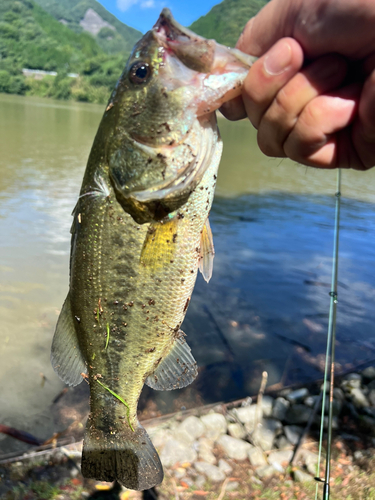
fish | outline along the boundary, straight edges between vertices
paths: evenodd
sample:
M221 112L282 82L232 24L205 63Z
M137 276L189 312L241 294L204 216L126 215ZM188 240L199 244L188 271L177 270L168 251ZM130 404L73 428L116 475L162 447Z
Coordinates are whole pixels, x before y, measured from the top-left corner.
M188 386L197 376L197 365L181 328L199 269L208 282L212 273L214 249L208 217L213 198L222 148L215 113L222 103L240 94L243 82L254 59L240 52L199 36L176 22L168 9L163 9L154 27L137 42L110 98L92 146L77 203L72 215L69 291L59 316L52 344L51 360L54 370L67 385L74 386L86 379L90 386L90 411L85 430L82 457L82 473L84 477L107 481L117 481L129 489L145 490L163 482L163 469L159 457L147 433L137 419L137 404L144 384L156 390L171 390Z

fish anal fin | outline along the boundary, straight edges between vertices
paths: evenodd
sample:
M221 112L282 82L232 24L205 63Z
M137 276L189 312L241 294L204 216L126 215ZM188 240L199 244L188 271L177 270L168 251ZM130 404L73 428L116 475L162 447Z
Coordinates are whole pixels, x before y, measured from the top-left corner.
M199 265L199 269L203 276L206 282L209 282L212 276L213 268L213 261L215 253L214 248L212 232L210 226L209 219L207 218L202 231L201 238L200 248Z
M61 311L57 323L51 349L51 363L53 368L60 378L67 384L74 387L83 381L82 373L87 373L87 369L85 361L79 347L77 334L74 323L70 301L70 295L68 294Z
M179 334L166 357L164 357L153 373L146 379L145 384L156 390L172 390L185 387L194 381L198 373L197 364L191 352L190 348L184 339L184 334L180 330Z

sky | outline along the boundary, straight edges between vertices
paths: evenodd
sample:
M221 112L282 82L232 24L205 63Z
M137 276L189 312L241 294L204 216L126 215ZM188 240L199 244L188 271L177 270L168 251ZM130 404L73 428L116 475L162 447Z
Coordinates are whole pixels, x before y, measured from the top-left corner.
M163 7L169 7L177 21L183 25L188 26L198 18L208 13L212 7L222 0L98 0L107 10L113 14L124 23L144 33L150 29L156 21Z

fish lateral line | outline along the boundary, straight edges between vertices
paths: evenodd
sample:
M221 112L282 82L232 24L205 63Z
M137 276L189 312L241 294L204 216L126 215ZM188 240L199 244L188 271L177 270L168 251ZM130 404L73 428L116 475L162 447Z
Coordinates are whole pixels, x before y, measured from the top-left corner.
M130 429L134 432L135 432L133 427L130 421L130 408L129 406L123 398L117 394L104 384L97 379L96 380L99 384L101 386L105 389L111 394L119 400L120 402L124 404L127 409L127 419Z

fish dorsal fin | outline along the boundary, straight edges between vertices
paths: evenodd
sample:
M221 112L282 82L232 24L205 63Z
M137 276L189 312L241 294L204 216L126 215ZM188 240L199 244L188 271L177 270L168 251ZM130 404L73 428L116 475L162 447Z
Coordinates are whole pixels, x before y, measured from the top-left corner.
M214 248L212 232L210 226L209 219L207 218L201 235L200 250L199 265L199 269L207 283L212 278L213 267L213 261L215 253Z
M87 373L87 367L79 347L76 329L73 320L73 316L71 311L70 298L69 292L60 313L53 339L51 351L51 363L54 370L65 383L71 386L75 386L81 383L83 379L81 373Z
M145 381L146 385L156 390L172 390L182 388L187 386L194 381L198 373L197 364L193 356L192 356L190 348L184 339L184 335L182 331L179 331L180 336L175 341L166 357L162 360L156 369Z

